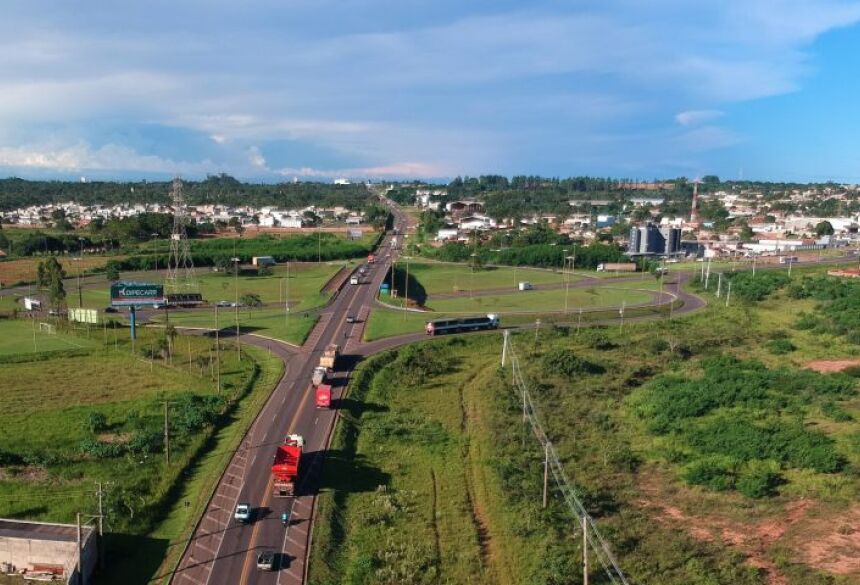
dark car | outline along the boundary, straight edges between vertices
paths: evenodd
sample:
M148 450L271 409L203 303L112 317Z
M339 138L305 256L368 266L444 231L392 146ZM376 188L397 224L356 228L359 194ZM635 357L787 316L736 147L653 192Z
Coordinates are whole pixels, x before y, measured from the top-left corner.
M261 570L271 571L276 569L276 555L274 551L265 550L260 552L257 558L257 568Z
M104 310L105 313L118 313L118 309L112 306L108 306L110 307L106 307Z

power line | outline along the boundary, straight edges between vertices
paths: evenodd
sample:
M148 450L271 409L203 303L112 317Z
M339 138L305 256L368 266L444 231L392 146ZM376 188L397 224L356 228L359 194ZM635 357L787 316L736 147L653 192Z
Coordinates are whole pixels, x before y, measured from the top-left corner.
M584 579L587 579L588 566L587 557L589 545L611 583L630 585L612 553L608 544L602 536L593 520L587 512L572 481L568 478L557 452L541 424L536 407L521 369L520 363L509 335L505 331L502 362L504 367L506 358L510 358L513 387L520 394L522 401L524 424L528 424L533 434L544 452L544 474L552 476L558 491L582 529L583 537L583 563Z

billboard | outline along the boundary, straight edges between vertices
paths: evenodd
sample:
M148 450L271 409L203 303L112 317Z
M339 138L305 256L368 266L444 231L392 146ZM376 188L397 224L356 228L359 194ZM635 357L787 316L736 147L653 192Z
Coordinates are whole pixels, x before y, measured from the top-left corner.
M70 308L68 310L68 317L69 321L94 324L98 324L98 311L94 309Z
M111 285L111 306L132 306L164 304L166 301L162 284L130 282L119 282Z

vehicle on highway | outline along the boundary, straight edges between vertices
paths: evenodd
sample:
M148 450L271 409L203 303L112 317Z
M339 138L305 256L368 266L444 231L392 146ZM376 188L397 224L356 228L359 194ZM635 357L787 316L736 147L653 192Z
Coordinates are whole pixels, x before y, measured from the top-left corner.
M524 291L533 290L533 286L530 282L524 281L523 282L519 282L518 286L518 290L520 291Z
M105 314L106 313L118 313L118 309L114 307L110 306L109 306L104 309Z
M252 509L248 503L239 503L236 508L234 515L234 519L241 523L246 524L250 523L252 519Z
M359 285L360 283L359 277L357 276L352 276L350 279L350 284L353 285Z
M339 345L332 343L327 346L320 359L319 366L327 369L332 372L335 368L336 362L339 355Z
M312 374L312 383L315 387L320 385L326 380L328 369L321 366L317 366L314 370Z
M216 303L217 308L218 307L230 307L234 304L228 301L223 300Z
M330 385L326 384L321 384L316 389L316 408L320 408L327 409L331 407L331 401L332 389Z
M500 321L498 315L492 314L488 314L484 317L474 317L458 319L446 319L426 322L425 331L427 335L437 335L447 333L451 333L482 330L493 329L498 328Z
M300 467L301 457L305 439L300 435L292 434L285 437L284 443L278 446L272 466L273 486L273 496L278 497L291 497L295 495L295 489Z
M799 260L797 256L781 256L779 259L779 263L782 264L789 264L798 263Z
M271 571L275 570L276 566L275 560L276 558L276 552L268 550L264 550L259 553L256 564L258 569L262 570Z
M357 323L358 321L356 316L352 315L348 315L346 318L346 323L351 324Z

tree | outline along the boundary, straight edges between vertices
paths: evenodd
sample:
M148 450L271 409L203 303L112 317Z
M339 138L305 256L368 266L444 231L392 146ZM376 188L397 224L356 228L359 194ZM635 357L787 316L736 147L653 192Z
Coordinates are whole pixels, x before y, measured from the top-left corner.
M744 222L741 227L739 234L740 239L744 242L748 242L752 240L754 236L754 232L750 226Z
M66 293L64 289L63 280L66 275L61 264L53 257L41 262L40 262L37 268L37 280L40 287L48 290L49 302L52 308L57 310L65 303Z
M819 236L830 235L834 235L834 229L832 225L829 221L822 221L815 226L815 233Z
M0 227L0 249L5 250L9 247L10 242L6 235L2 232L2 227Z
M247 307L254 308L258 308L264 306L260 296L254 293L248 293L240 296L240 303Z
M105 274L107 279L112 282L118 281L120 277L119 263L111 259L106 265L105 270Z

